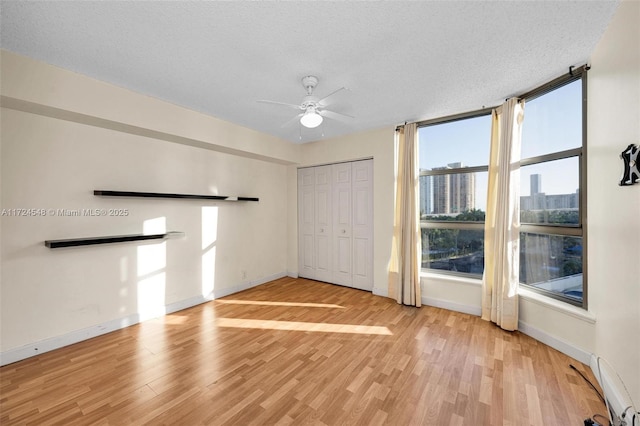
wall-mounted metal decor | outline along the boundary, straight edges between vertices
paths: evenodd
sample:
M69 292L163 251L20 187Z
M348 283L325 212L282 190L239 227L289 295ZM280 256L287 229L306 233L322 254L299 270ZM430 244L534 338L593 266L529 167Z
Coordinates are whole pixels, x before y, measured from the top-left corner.
M623 161L624 165L624 171L623 176L620 182L620 186L626 186L631 185L640 181L640 171L638 163L638 154L640 151L640 147L634 144L630 144L620 155L620 157Z

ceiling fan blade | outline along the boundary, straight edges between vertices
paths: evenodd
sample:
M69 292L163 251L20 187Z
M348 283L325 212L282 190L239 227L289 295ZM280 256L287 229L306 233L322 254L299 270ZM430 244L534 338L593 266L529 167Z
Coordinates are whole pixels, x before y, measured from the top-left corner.
M322 105L325 100L337 93L343 90L349 90L349 89L345 87L341 87L318 101L319 102L317 103Z
M273 101L265 100L259 100L255 102L263 103L279 105L285 106L297 109L297 110L301 110L302 108L301 109L300 105L296 105L285 103Z
M342 121L347 118L350 119L354 119L355 117L345 114L335 112L327 110L323 110L319 111L320 115L325 116L325 117L337 120Z
M300 117L304 114L300 113L289 120L282 125L281 128L284 128L289 126L300 119Z

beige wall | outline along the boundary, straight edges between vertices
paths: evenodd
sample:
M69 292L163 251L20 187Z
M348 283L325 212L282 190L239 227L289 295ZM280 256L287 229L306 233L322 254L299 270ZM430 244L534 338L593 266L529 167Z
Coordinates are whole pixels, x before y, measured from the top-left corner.
M106 127L131 133L251 158L263 159L284 164L292 164L298 161L298 147L286 141L245 128L219 119L146 96L97 80L2 50L2 78L0 82L3 106L19 109L92 125Z
M640 183L629 187L617 186L624 166L618 155L630 144L640 144L640 1L623 1L603 37L593 53L591 61L592 69L589 74L589 133L588 170L589 290L590 306L597 318L594 337L595 353L608 360L624 380L636 404L640 404Z
M59 338L62 345L85 333L89 336L101 328L128 324L169 307L184 307L214 295L221 296L287 273L287 218L284 207L288 199L287 164L297 160L299 147L241 127L12 54L2 52L1 169L1 209L34 208L47 210L47 215L34 217L1 216L1 349L3 353ZM161 230L185 232L186 236L161 243L128 243L52 250L45 247L44 240L142 233L155 224ZM113 199L92 196L95 189L255 196L260 202L214 202L125 198ZM127 209L126 216L63 216L58 210L103 209ZM208 149L193 147L196 141Z

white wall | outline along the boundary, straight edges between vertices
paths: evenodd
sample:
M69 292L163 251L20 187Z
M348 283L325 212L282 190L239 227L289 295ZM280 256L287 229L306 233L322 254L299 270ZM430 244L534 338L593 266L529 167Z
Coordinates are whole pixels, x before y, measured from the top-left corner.
M589 106L588 197L589 302L597 317L595 327L594 352L608 360L621 376L632 395L637 407L640 403L640 183L629 187L618 186L624 166L618 155L630 144L640 144L640 3L635 1L623 1L602 39L593 53L589 75Z
M288 198L287 165L297 158L298 146L113 86L108 91L104 83L5 52L2 53L1 168L1 209L33 208L45 209L47 215L34 217L1 216L1 340L2 362L8 362L128 324L152 315L202 302L213 293L217 297L287 274L287 215L283 208ZM43 245L45 240L93 236L132 234L150 231L155 224L161 230L186 232L184 237L161 242L127 243L51 250ZM128 198L114 199L93 196L94 189L251 196L260 198L259 202L217 202ZM103 209L127 209L127 216L62 216L58 210ZM30 91L33 85L52 88L46 96ZM100 111L92 105L104 102L115 109ZM148 137L161 129L159 138ZM235 156L225 151L233 145ZM194 148L194 141L208 148ZM127 123L113 120L126 116ZM264 148L274 144L273 153Z
M471 314L480 316L481 312L481 284L480 280L463 277L450 276L434 273L421 273L421 285L422 303L429 305Z
M388 291L387 271L391 249L391 244L393 229L394 165L394 128L386 128L377 130L355 134L344 137L301 145L301 156L300 167L317 165L368 158L373 158L373 231L374 251L373 258L374 294L386 295ZM288 265L290 273L294 275L298 273L297 221L291 220L289 224L289 232ZM288 216L296 218L297 206L297 192L293 190L289 193ZM297 188L297 177L296 166L289 166L288 183L290 188Z

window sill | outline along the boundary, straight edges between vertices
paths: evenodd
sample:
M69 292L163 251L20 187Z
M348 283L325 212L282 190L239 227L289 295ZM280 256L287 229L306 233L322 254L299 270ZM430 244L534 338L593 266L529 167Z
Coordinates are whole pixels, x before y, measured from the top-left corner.
M588 323L595 324L596 318L594 314L581 308L550 298L519 286L518 292L519 296L526 300L537 304L571 316ZM445 274L441 274L423 270L420 273L420 278L431 279L435 279L444 282L448 282L476 286L482 286L482 280L474 278L468 277Z
M420 273L420 278L432 279L436 279L442 281L446 281L461 284L477 286L482 286L482 280L480 279L469 277L450 274L441 274L433 272L422 270Z
M537 293L528 289L520 287L518 291L519 296L526 300L571 316L594 325L596 321L596 317L590 312L578 307L554 299Z

